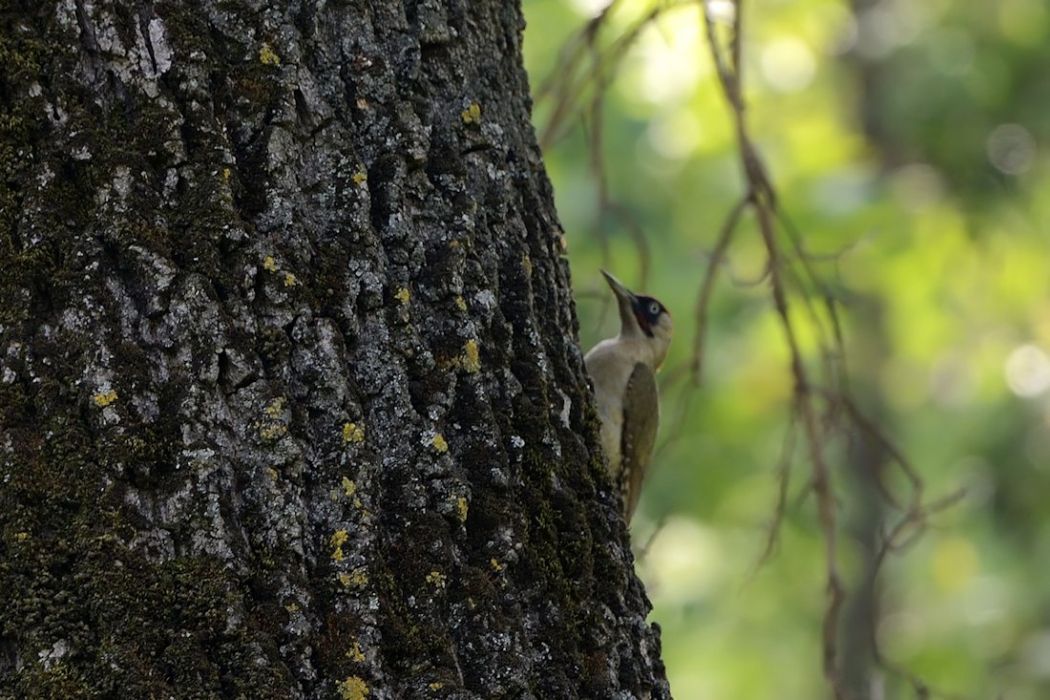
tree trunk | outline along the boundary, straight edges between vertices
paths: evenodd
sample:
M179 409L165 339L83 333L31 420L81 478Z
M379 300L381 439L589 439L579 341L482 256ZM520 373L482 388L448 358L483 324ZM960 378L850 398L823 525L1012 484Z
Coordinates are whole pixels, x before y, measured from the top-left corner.
M851 537L857 562L849 588L851 593L844 607L841 626L842 654L842 678L849 698L879 700L885 697L886 672L878 643L878 631L883 618L883 592L879 577L884 561L880 554L887 518L884 495L892 466L884 444L869 433L859 431L849 439L844 484L846 492L844 500L845 510L848 514L846 530ZM881 387L891 346L886 322L886 313L878 298L854 295L850 300L851 320L849 357L854 371L852 388L877 425L887 425L886 399Z
M615 495L604 477L559 226L530 123L530 102L520 54L523 22L519 3L493 0L321 0L266 4L247 0L9 2L0 9L0 582L0 697L667 698L657 630L645 622L649 604L637 579Z

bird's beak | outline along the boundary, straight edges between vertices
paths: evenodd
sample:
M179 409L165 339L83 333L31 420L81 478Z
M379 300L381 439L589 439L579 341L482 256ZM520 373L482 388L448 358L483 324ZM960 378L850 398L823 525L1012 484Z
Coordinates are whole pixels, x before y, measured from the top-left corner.
M634 313L635 295L611 274L603 269L601 273L614 293L617 298L620 316L622 325L625 332L629 329L639 325Z
M602 268L601 273L616 296L620 300L630 303L633 299L635 295L610 273Z

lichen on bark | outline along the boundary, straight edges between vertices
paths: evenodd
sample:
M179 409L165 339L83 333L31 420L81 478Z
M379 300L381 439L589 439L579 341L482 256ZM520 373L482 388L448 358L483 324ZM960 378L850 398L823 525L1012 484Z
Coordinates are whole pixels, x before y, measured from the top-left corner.
M625 530L603 472L553 200L529 122L528 88L520 58L522 19L517 3L451 0L260 3L243 0L190 2L9 2L0 11L0 584L10 599L0 611L0 697L669 697L644 591L634 574Z

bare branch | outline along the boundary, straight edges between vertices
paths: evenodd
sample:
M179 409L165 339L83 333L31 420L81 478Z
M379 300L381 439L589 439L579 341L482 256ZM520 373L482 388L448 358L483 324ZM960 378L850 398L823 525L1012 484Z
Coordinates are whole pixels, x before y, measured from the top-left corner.
M724 222L715 246L709 257L696 307L697 330L694 338L693 353L690 369L691 379L694 386L699 384L701 378L703 342L707 327L707 314L719 267L725 256L741 216L749 203L749 198L744 197L732 209Z
M789 308L784 275L784 261L776 235L774 214L776 198L765 168L749 135L740 80L740 43L743 9L742 0L736 0L732 36L732 68L727 64L707 3L701 0L703 18L711 56L734 121L742 170L748 195L746 201L755 212L769 263L769 282L771 294L789 352L791 373L794 379L793 413L802 427L812 469L812 481L825 548L826 604L823 625L823 665L825 677L837 700L845 697L837 666L837 644L840 610L846 596L838 568L837 541L837 511L830 470L824 455L825 434L818 421L818 409Z
M796 414L792 410L784 437L778 462L777 471L778 490L772 519L768 527L765 548L753 568L756 573L772 556L779 541L780 528L786 513L788 495L790 488L790 477L795 448L797 427Z

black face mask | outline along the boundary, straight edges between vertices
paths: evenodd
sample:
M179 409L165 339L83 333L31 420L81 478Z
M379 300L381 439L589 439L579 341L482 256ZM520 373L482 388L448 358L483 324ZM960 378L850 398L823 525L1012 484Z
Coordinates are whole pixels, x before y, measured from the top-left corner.
M640 327L649 337L653 337L652 327L657 324L661 314L666 313L665 307L657 300L651 297L643 296L635 296L632 300L632 305L634 313Z

